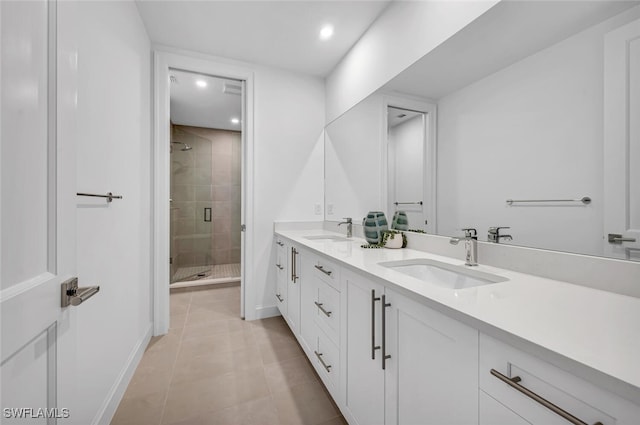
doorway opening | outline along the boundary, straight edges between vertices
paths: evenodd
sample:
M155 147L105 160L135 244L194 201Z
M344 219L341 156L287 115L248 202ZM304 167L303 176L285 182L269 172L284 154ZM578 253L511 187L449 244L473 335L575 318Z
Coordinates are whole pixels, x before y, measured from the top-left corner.
M394 213L394 221L398 214L402 215L407 230L425 232L429 223L428 206L430 200L425 197L425 175L430 170L426 170L425 156L427 127L427 113L388 105L387 110L387 126L388 196L388 211Z
M242 199L243 81L174 69L169 69L170 83L170 206L169 221L170 289L206 285L241 283L241 251Z

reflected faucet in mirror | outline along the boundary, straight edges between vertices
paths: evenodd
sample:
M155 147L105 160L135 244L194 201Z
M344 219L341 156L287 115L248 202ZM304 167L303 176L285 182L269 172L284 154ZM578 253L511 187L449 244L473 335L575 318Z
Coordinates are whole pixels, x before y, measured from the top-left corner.
M512 236L507 234L508 235L504 235L500 234L500 230L503 229L510 229L510 227L489 227L488 231L488 235L487 237L489 242L498 243L500 243L500 239L503 239L509 241L513 240Z

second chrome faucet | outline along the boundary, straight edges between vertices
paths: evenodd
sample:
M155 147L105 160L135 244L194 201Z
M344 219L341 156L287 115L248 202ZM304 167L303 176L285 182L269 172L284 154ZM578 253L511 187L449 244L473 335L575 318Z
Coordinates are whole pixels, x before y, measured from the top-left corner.
M346 236L347 238L351 238L352 236L352 218L350 217L346 217L344 222L341 222L337 225L339 226L343 224L347 224L347 232Z

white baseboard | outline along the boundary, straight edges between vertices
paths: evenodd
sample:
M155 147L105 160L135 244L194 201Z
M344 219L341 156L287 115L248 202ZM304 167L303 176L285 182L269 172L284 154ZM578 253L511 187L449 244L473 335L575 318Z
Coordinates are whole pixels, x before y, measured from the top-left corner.
M143 337L133 349L125 365L108 394L105 401L92 422L95 425L109 425L114 416L128 386L151 338L153 333L153 327L150 323Z
M252 320L254 319L256 320L279 316L281 315L279 309L275 306L257 306L255 310L255 314Z

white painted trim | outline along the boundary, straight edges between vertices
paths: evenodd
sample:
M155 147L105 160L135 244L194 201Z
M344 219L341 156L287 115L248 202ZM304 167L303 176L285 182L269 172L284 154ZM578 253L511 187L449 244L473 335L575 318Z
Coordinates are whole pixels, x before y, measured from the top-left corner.
M155 242L153 255L154 271L154 336L166 333L169 328L169 210L168 201L170 192L169 181L169 69L173 68L244 81L245 91L246 114L243 118L243 135L245 160L242 165L244 177L243 217L241 222L247 224L242 251L242 274L241 288L244 306L250 306L255 297L245 283L253 281L253 266L254 203L253 198L254 176L253 167L254 145L254 73L249 67L219 58L183 51L161 46L154 46L154 137L153 180L154 194L153 209ZM256 318L252 309L244 309L248 321Z
M112 420L128 386L138 366L151 339L154 327L150 324L142 339L136 345L130 354L123 368L91 424L101 424L108 425Z
M257 306L255 310L255 320L268 318L277 316L281 316L280 310L279 310L277 306Z
M437 228L436 204L437 194L437 108L436 102L424 99L383 94L381 128L381 176L381 199L384 210L388 210L389 202L388 195L389 191L388 160L388 123L387 110L389 106L425 113L424 132L425 137L424 144L424 157L423 164L428 164L428 173L423 174L423 180L424 201L426 205L423 206L429 219L429 223L426 228L428 233L435 233ZM387 215L390 220L391 211L387 211Z
M48 272L46 272L32 278L11 286L1 291L0 292L0 303L5 302L30 290L35 288L40 285L45 284L56 278L57 276Z

